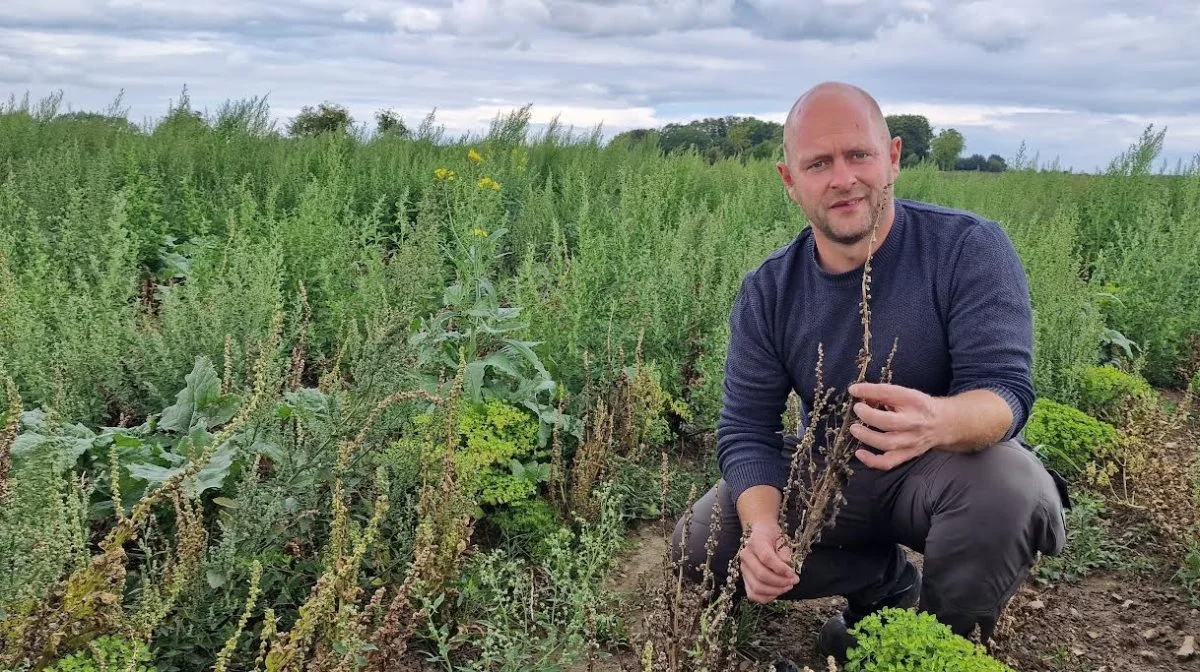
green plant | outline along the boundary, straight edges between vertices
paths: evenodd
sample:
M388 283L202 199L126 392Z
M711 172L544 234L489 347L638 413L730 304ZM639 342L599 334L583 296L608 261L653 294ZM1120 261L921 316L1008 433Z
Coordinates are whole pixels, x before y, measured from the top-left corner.
M47 669L47 672L103 672L117 670L125 672L157 672L156 666L142 664L151 661L150 654L145 644L131 642L125 638L114 636L104 636L93 641L87 651L80 651L63 658Z
M1124 424L1129 413L1134 413L1154 403L1155 397L1153 390L1146 380L1137 375L1123 371L1113 366L1104 366L1087 367L1081 374L1079 409L1102 421L1119 426Z
M1036 568L1036 578L1043 583L1063 581L1076 582L1093 571L1106 569L1133 572L1149 569L1149 559L1135 552L1136 544L1115 538L1108 517L1111 512L1102 499L1081 490L1073 496L1073 508L1066 513L1067 540L1062 554L1052 557L1043 557Z
M1046 399L1037 399L1024 433L1026 441L1033 445L1038 455L1052 468L1068 474L1080 474L1097 452L1117 441L1117 432L1110 424L1100 421L1073 407Z
M1174 577L1184 589L1192 603L1200 605L1200 533L1194 533L1188 544L1187 552L1181 565L1175 573Z
M1011 668L989 656L984 648L956 634L930 614L892 608L888 608L872 614L855 625L851 632L856 636L857 645L848 652L847 672L936 672L1012 672Z

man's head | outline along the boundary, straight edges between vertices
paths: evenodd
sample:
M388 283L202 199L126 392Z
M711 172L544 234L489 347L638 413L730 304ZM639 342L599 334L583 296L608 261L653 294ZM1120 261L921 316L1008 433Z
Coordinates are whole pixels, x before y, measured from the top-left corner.
M876 101L862 89L848 84L828 82L814 87L800 97L790 110L784 128L784 161L777 166L789 195L805 212L816 231L832 242L844 246L852 245L868 237L877 219L883 235L893 216L892 186L899 172L900 138L890 138L885 119Z

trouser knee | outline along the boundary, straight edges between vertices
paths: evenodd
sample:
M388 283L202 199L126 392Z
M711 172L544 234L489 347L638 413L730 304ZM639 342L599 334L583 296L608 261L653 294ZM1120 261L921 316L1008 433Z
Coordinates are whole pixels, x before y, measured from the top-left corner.
M944 487L945 495L938 501L926 547L926 578L923 604L957 630L976 624L989 633L1001 610L1023 582L1038 554L1061 553L1066 538L1062 501L1052 478L1034 455L1014 442L1005 442L980 453L947 463L938 477L951 480Z

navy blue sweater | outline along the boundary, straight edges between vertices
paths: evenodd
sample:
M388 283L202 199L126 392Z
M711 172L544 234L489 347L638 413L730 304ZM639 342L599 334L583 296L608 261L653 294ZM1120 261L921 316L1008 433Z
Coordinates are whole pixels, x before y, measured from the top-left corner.
M873 256L871 291L872 360L866 380L876 382L895 340L899 339L891 382L942 397L980 388L994 391L1009 403L1015 420L1004 438L1016 436L1026 422L1035 397L1032 382L1032 314L1025 271L1009 239L997 224L974 214L897 198L894 225ZM718 422L718 464L735 500L746 488L766 483L783 489L789 471L782 438L782 418L790 390L795 390L803 401L806 422L813 397L818 344L824 344L823 381L843 398L856 372L855 362L862 340L860 305L862 268L834 275L819 268L811 227L806 227L793 242L769 255L759 267L745 275L730 314L731 334L725 370L723 407Z

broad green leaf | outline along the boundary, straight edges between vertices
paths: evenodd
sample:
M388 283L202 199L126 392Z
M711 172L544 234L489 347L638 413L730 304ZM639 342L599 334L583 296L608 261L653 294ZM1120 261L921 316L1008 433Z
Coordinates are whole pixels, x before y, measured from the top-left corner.
M49 439L41 434L30 432L26 432L17 436L10 448L10 454L14 459L21 458L38 448L43 443Z
M113 434L113 441L118 447L125 448L136 448L141 446L141 439L137 437L124 434Z
M220 381L211 362L203 356L197 356L192 373L185 376L186 386L177 395L175 404L167 408L162 412L159 424L161 428L179 433L187 433L192 427L199 409L211 404L220 397Z
M467 364L464 379L464 385L465 391L469 399L473 402L479 402L482 398L482 389L484 377L488 364L480 359Z
M216 452L207 464L193 477L184 482L184 492L189 497L194 497L201 494L210 489L220 489L231 469L236 450L232 445L228 444Z
M129 463L124 466L132 478L145 481L153 484L163 483L176 473L180 471L183 467L168 468L150 463Z

